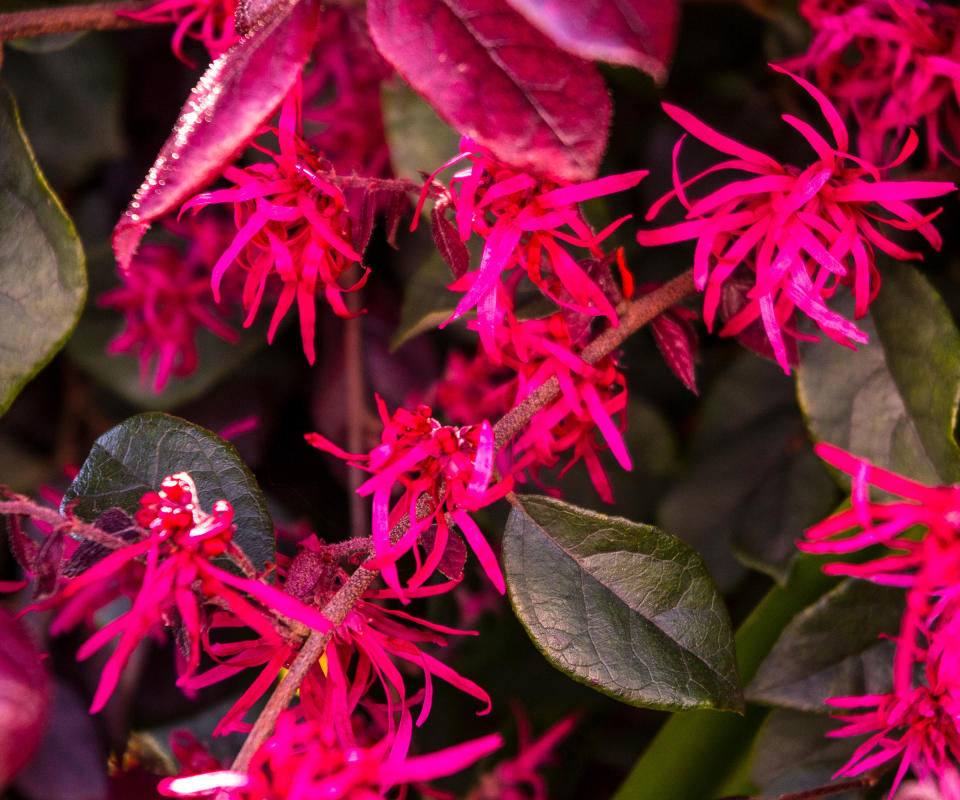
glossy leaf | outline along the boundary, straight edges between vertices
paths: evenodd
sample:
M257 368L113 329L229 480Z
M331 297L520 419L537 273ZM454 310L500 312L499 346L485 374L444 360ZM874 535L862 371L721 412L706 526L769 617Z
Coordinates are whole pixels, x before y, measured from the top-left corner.
M693 439L689 470L662 501L657 521L702 553L721 587L732 587L743 574L732 557L783 582L797 552L795 542L807 527L824 518L835 506L836 494L829 472L815 455L807 438L791 386L776 365L745 352L718 378L704 400Z
M503 540L503 557L511 603L535 644L553 665L573 678L633 705L675 710L694 708L740 709L742 704L729 617L722 601L700 557L677 539L653 527L585 510L551 498L525 495L512 509Z
M175 126L143 183L113 231L113 248L121 268L127 268L142 238L154 220L177 210L182 203L213 180L265 122L293 85L310 56L321 6L319 0L285 0L247 36L210 66L192 91Z
M233 506L236 531L234 540L258 569L274 559L274 528L263 497L255 478L240 458L235 448L208 430L167 414L152 412L129 418L100 437L64 496L63 507L76 500L75 511L83 520L92 521L109 508L118 507L131 514L139 508L139 500L145 492L157 489L164 477L182 471L189 472L196 483L202 508L209 511L216 500L226 498Z
M960 453L954 435L960 388L960 334L941 298L914 267L906 265L889 265L882 273L883 285L867 316L857 322L871 340L855 353L828 341L802 345L797 381L799 397L813 437L844 449L875 464L927 484L948 483L960 481ZM852 310L852 301L838 306L838 312L847 316Z
M0 414L6 411L24 385L48 362L67 340L82 310L86 293L86 277L83 252L73 225L42 175L22 130L15 103L5 88L0 85L0 344Z
M578 181L594 177L605 149L612 108L602 77L592 65L557 48L553 43L502 0L371 0L367 9L372 38L383 55L453 128L491 150L497 157L516 168L559 179Z
M51 692L50 681L40 654L27 632L16 618L5 610L0 609L0 719L0 787L6 786L14 775L28 763L41 741L46 726Z
M675 47L679 22L679 6L675 0L508 0L511 6L562 48L582 58L636 67L650 75L659 83L665 82L669 63Z
M848 579L796 616L786 627L747 689L747 697L752 701L822 714L831 711L824 702L828 697L884 693L891 690L891 674L895 644L889 639L897 634L904 607L903 589L878 586L865 581Z

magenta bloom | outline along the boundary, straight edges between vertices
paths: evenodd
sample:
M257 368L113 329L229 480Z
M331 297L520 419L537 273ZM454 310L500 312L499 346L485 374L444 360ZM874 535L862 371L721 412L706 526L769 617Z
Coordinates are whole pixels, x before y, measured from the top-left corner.
M893 669L893 690L890 694L831 698L831 706L865 712L838 718L847 724L830 735L839 736L871 734L837 775L856 775L897 757L901 758L894 784L894 791L910 769L921 779L936 778L948 800L960 800L960 783L956 779L956 766L960 757L960 487L928 487L872 465L829 445L819 444L816 452L833 466L853 476L852 508L838 513L808 530L800 548L815 553L847 553L882 544L889 552L862 564L831 563L824 570L830 573L852 575L885 585L902 586L907 590L906 607L901 623ZM902 498L883 503L870 501L870 486Z
M404 554L417 547L421 534L435 524L437 528L430 551L422 563L417 549L417 570L407 583L412 587L421 586L433 574L444 554L449 537L449 517L459 527L487 575L501 593L505 592L505 581L495 555L485 538L468 513L489 504L502 497L513 485L508 479L490 487L493 472L494 438L490 423L461 427L445 426L432 417L432 408L421 404L415 412L400 408L390 417L382 400L377 397L378 408L384 427L381 444L366 455L347 453L316 432L304 437L313 445L373 474L356 491L362 495L373 495L373 538L377 557L369 565L380 569L387 584L403 598L395 562ZM390 543L390 530L406 516L410 525L397 543ZM421 498L429 502L434 510L418 520L416 507ZM391 501L394 486L399 483L402 489L399 500Z
M435 779L459 772L500 747L503 741L497 733L425 755L406 757L406 748L397 749L397 739L410 736L407 730L395 739L385 738L367 746L343 745L334 729L310 719L298 721L295 711L285 711L278 719L275 732L253 756L246 774L226 770L163 780L157 789L168 797L204 797L221 790L235 800L319 800L323 798L339 798L343 800L378 800L391 788Z
M183 52L184 38L199 40L210 54L211 59L215 59L239 41L240 37L235 28L235 19L237 0L160 0L148 8L141 10L123 10L117 14L148 24L175 24L176 28L172 40L172 48L177 57L189 66L196 66Z
M431 712L434 678L441 679L485 704L479 715L490 710L490 697L483 689L424 650L424 646L446 646L446 635L477 635L433 623L384 606L381 601L398 597L392 590L369 589L354 606L334 632L319 662L308 671L300 690L301 708L313 719L337 731L341 742L353 745L358 741L352 721L361 705L376 722L377 735L393 735L411 720L411 707L420 703L416 724L421 726ZM218 724L214 735L249 729L241 720L297 654L308 630L289 629L282 642L270 638L212 643L208 649L219 664L183 683L188 690L206 687L250 668L260 668L260 674ZM350 543L325 545L311 536L299 543L299 552L292 560L278 552L278 587L295 601L316 610L323 608L349 577L342 565L351 553L364 553L362 549L347 550ZM410 669L422 671L425 686L414 693L408 690L405 674ZM450 588L446 585L404 590L409 597L428 597ZM214 617L210 628L235 627L238 623L228 614ZM383 693L370 691L379 682Z
M198 327L205 327L224 340L235 343L238 336L222 319L209 296L209 277L216 255L211 258L211 246L225 246L221 220L211 217L191 224L167 223L169 230L185 237L187 243L185 252L171 244L150 243L140 248L129 270L120 273L123 286L103 293L98 299L98 304L125 314L125 328L107 346L108 353L136 355L139 359L141 383L145 384L153 370L152 390L160 393L171 377L190 375L196 368L198 360L195 338Z
M807 52L786 62L784 66L811 74L819 88L835 103L841 116L858 124L858 153L872 161L885 161L902 145L910 127L924 124L928 162L935 167L941 156L960 164L956 143L960 134L960 12L953 3L928 3L922 0L803 0L799 9L810 25L814 36Z
M102 708L112 692L127 661L142 639L159 625L180 624L187 653L179 667L181 684L198 669L206 624L206 605L211 597L229 609L232 615L270 641L280 642L271 618L277 613L309 627L330 628L327 618L269 585L250 578L242 578L212 565L208 559L228 553L246 564L246 560L233 542L233 509L226 500L218 500L209 514L200 508L195 485L187 473L179 473L163 480L159 491L145 494L135 520L148 535L110 553L67 582L55 595L32 606L29 610L62 607L50 630L57 634L90 615L92 608L105 606L117 597L116 584L124 586L132 599L131 608L95 632L78 651L77 659L84 660L116 638L116 646L105 665L91 707L91 714Z
M569 455L560 472L561 476L582 459L599 496L606 502L613 502L612 491L598 454L608 448L623 468L630 471L632 463L622 436L626 428L627 391L625 378L617 369L615 356L611 355L590 366L577 355L578 347L565 314L558 312L546 318L513 322L511 327L498 326L495 333L501 364L494 364L485 350L469 363L461 357L452 360L444 380L437 388L437 398L451 416L466 417L472 408L475 414L485 409L499 415L515 406L554 375L559 379L561 396L536 413L528 425L509 446L509 459L499 467L519 480L526 469L540 485L539 470L553 468Z
M674 149L674 189L651 207L646 219L654 219L669 199L676 197L687 210L686 221L660 229L638 232L639 243L652 246L695 239L694 274L697 287L704 292L704 319L711 328L726 280L753 272L753 285L744 308L725 323L720 335L735 335L760 318L781 368L790 370L782 333L799 336L791 326L796 308L809 317L832 339L849 347L867 338L852 322L831 310L826 303L842 284L850 287L855 299L855 317L863 316L880 287L873 248L899 259L920 259L922 254L905 250L881 232L878 222L896 229L917 231L936 249L942 240L930 221L940 210L924 217L906 201L941 196L955 190L953 183L925 181L890 181L882 179L879 168L849 153L849 134L836 109L816 87L776 66L772 68L793 78L817 101L833 133L833 145L805 122L788 114L782 119L802 134L818 158L805 168L779 164L772 157L727 138L675 106L664 104L666 113L692 135L731 158L682 183L675 162L683 137ZM746 175L696 200L688 196L689 187L708 175L729 169ZM917 138L911 135L895 163L901 162L916 148Z
M486 241L479 269L462 275L450 288L465 292L448 323L476 307L480 322L479 333L485 348L497 359L495 328L505 313L501 275L519 267L543 293L561 305L592 316L604 316L616 326L617 315L608 296L569 253L564 244L584 249L595 258L603 257L599 244L629 217L619 219L597 234L585 222L578 203L633 187L648 173L644 170L600 178L580 184L563 183L534 176L501 163L469 138L461 139L461 154L440 168L424 186L420 207L430 191L439 191L438 207L442 211L449 207L454 209L457 236L465 243L474 232ZM438 186L432 179L438 172L465 159L470 165L454 175L448 188Z
M219 302L224 274L235 263L247 272L241 299L248 314L244 326L252 325L270 280L279 281L280 292L267 335L271 343L281 320L296 301L305 356L312 365L315 361L316 296L322 294L338 316L351 317L341 293L361 288L368 272L360 266L361 256L351 245L351 222L343 191L327 179L329 171L320 157L299 137L298 100L295 93L284 102L277 132L280 153L259 148L272 160L247 167L228 166L222 175L235 187L200 194L183 205L184 211L222 203L231 204L238 233L213 267L211 282L215 299ZM363 269L362 277L350 288L339 285L340 276L355 265Z

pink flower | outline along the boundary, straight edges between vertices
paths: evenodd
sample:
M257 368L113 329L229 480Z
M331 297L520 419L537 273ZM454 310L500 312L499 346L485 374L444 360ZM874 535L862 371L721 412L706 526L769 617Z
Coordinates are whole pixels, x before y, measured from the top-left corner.
M580 460L584 462L595 488L604 501L613 502L612 490L598 455L601 449L608 448L623 468L630 471L632 463L622 436L626 426L627 391L625 378L617 369L615 356L609 356L590 366L577 355L578 343L565 314L558 312L549 317L497 326L495 333L501 364L494 364L484 350L469 365L460 358L452 362L443 382L437 388L438 401L450 405L452 414L467 416L473 402L475 413L485 409L501 414L518 404L554 375L559 379L561 396L539 411L509 446L509 460L499 466L518 480L527 469L538 484L540 469L555 467L566 453L572 453L560 472L561 476Z
M211 256L210 247L225 246L221 221L212 217L189 224L166 222L168 230L184 237L187 243L186 252L171 244L148 244L140 248L130 269L120 273L123 286L106 292L98 298L98 305L124 313L126 327L107 346L108 353L135 355L140 359L140 382L146 384L150 371L154 373L152 390L160 393L172 376L188 376L196 369L198 358L195 337L197 328L203 326L224 340L235 344L238 335L221 319L209 297L209 277L216 255Z
M546 781L537 771L552 759L554 750L576 725L576 718L572 716L562 719L536 740L532 740L529 722L523 713L515 709L519 732L518 753L516 757L503 761L490 773L481 777L478 788L469 794L465 800L548 800Z
M345 800L378 800L391 788L431 780L461 771L501 746L501 736L493 734L426 755L406 757L406 747L397 748L397 739L409 738L409 731L402 732L396 739L385 738L367 746L344 745L332 728L310 719L298 721L295 711L285 711L278 719L275 732L255 753L245 774L226 770L184 777L163 779L157 789L167 797L203 797L221 790L236 800L318 800L322 798L341 798Z
M403 598L395 562L405 553L417 547L421 534L433 525L438 526L432 547L422 563L417 549L417 569L408 581L410 587L419 587L432 575L444 554L449 536L449 519L459 527L487 575L501 593L506 590L503 575L492 549L468 513L489 504L502 497L513 485L509 480L490 486L493 473L494 437L490 423L461 427L445 426L432 417L432 408L422 405L414 412L400 407L391 417L379 396L377 402L384 428L380 445L367 454L348 454L317 433L307 434L305 438L313 446L344 459L373 474L356 490L360 495L373 495L373 540L377 556L369 565L380 569L387 584ZM390 542L390 531L405 517L410 524L397 543ZM433 509L421 519L417 519L417 506L422 497ZM399 500L390 501L394 486L399 483L402 490Z
M313 719L337 731L341 743L356 744L351 721L361 705L376 722L378 733L393 735L411 720L410 708L420 702L416 725L424 724L432 707L434 677L444 681L486 704L481 714L489 712L490 697L483 689L420 648L424 645L445 646L445 635L477 635L433 623L384 606L380 601L397 598L392 590L370 589L357 601L334 632L319 662L308 671L300 689L301 708ZM270 637L210 643L207 651L220 663L183 683L186 689L200 689L252 668L261 668L259 675L217 725L215 736L249 728L241 720L296 655L310 630L289 629L282 642ZM352 556L366 554L369 544L357 547L356 543L321 544L312 535L298 544L298 553L292 560L278 552L278 588L296 603L319 611L333 596L348 578L341 564ZM408 666L423 672L424 688L410 693L403 672ZM427 597L450 588L446 585L405 590L408 597ZM230 615L220 615L211 620L211 628L236 627L237 621ZM382 685L385 702L370 696L376 681Z
M694 274L697 287L704 292L704 320L712 327L725 281L752 271L754 284L745 307L725 324L720 335L736 335L759 317L781 368L790 370L782 333L800 337L790 325L796 308L811 318L827 336L850 348L867 337L852 323L826 306L840 284L850 286L855 299L855 316L863 316L880 287L873 248L899 259L921 258L921 254L905 250L880 231L877 221L897 229L916 230L936 249L942 240L930 221L938 212L923 216L905 201L941 196L957 188L949 182L882 180L879 168L849 153L849 135L836 109L818 88L774 65L773 69L791 76L817 101L833 133L833 145L805 122L787 114L782 118L801 133L818 157L806 168L782 165L769 156L723 136L678 107L664 104L665 112L692 135L731 157L682 183L675 164L683 136L674 149L674 189L649 209L647 220L654 218L674 195L687 210L686 221L660 229L638 232L638 241L647 247L695 239ZM748 175L696 200L688 197L688 187L705 177L724 170L735 170ZM917 138L912 134L894 164L906 159L916 146Z
M813 30L813 39L807 53L786 62L785 67L811 73L820 89L835 103L841 116L859 123L858 148L861 155L872 161L884 161L902 144L910 127L924 123L928 162L935 167L941 156L960 164L956 143L960 127L960 107L957 100L960 80L960 11L951 3L928 3L921 0L867 0L863 2L838 2L834 0L803 0L799 9Z
M62 607L50 630L56 633L74 625L95 606L103 607L117 597L115 586L120 583L132 599L131 608L95 632L77 652L78 661L87 658L116 638L116 646L105 665L91 707L92 714L103 707L118 681L124 665L143 638L158 625L180 625L187 653L179 667L181 684L198 669L206 624L206 605L215 598L218 605L228 608L232 615L270 641L280 642L268 611L295 619L304 625L328 629L330 624L323 615L303 605L269 585L250 578L241 578L211 564L208 559L227 554L246 566L246 559L233 542L233 509L226 500L218 500L209 514L200 508L195 485L187 473L179 473L164 479L158 492L148 492L143 498L135 519L147 535L113 551L71 579L53 596L31 606L29 610Z
M364 284L368 271L360 265L361 257L351 243L351 222L343 191L329 180L327 165L299 137L299 98L296 91L283 103L278 130L279 153L260 148L271 160L246 167L228 166L223 174L235 187L200 194L184 204L183 211L223 203L231 204L238 233L214 265L211 280L214 297L219 303L224 275L234 262L247 272L241 300L248 314L244 326L252 325L270 279L278 279L282 288L267 333L271 342L283 317L296 301L305 356L312 365L315 361L316 295L321 292L338 316L351 317L341 293L355 290ZM350 288L339 285L340 277L354 265L363 269L362 277Z
M568 252L564 244L582 248L597 259L604 255L598 245L629 217L619 219L597 234L585 222L578 203L633 187L648 173L644 170L605 177L580 184L570 184L539 178L501 163L469 138L461 139L461 154L437 170L424 187L414 224L429 192L439 192L438 207L442 214L447 207L454 208L457 236L465 243L474 232L486 241L479 269L461 276L450 288L465 292L449 321L457 319L476 306L481 340L495 361L498 357L494 329L505 313L501 275L519 267L542 292L562 306L593 316L604 316L615 326L617 315L607 295ZM470 165L453 176L448 187L439 187L433 180L437 173L465 159Z
M852 508L841 512L808 530L800 548L815 553L848 553L882 544L889 551L862 564L833 563L824 568L828 573L852 575L882 584L906 587L907 596L894 659L893 690L889 694L830 698L828 704L844 709L865 710L860 714L838 717L847 725L829 734L835 736L870 735L837 775L856 775L897 757L901 758L891 795L910 769L919 779L936 778L946 799L960 800L960 788L955 767L960 757L960 487L928 487L872 465L829 445L821 444L815 449L824 460L853 477ZM886 502L870 501L870 486L901 498ZM917 681L918 671L925 679Z
M211 59L215 59L239 41L240 37L235 28L235 19L237 0L160 0L148 8L141 10L122 10L117 14L148 24L176 24L171 44L173 51L180 60L192 67L196 66L183 52L184 38L199 40L210 54Z

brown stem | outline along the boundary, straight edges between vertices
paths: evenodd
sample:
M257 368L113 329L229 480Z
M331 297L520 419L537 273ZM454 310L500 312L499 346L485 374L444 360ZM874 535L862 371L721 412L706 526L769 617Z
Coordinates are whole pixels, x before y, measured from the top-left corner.
M661 313L692 293L695 289L692 270L688 270L658 289L635 300L624 303L619 309L619 325L615 328L609 328L595 339L580 353L580 357L589 364L593 364L612 352L631 335ZM496 448L500 448L523 428L538 410L542 408L560 393L557 377L552 377L542 384L494 425Z
M232 765L233 770L245 772L252 756L273 730L277 717L291 702L308 671L317 661L329 642L333 632L380 573L361 566L357 568L324 608L322 613L333 623L330 630L312 632L262 711ZM615 350L633 333L665 310L684 298L695 289L691 269L651 293L621 306L619 327L607 330L590 343L580 354L588 363L594 363ZM535 413L559 393L557 378L551 378L494 425L496 447L500 447L519 431ZM391 532L391 540L397 542L411 523L405 515ZM416 509L418 520L433 511L432 506L421 496Z
M128 546L130 543L101 529L74 518L62 516L58 511L39 505L28 499L14 494L14 499L7 501L0 501L0 516L11 515L28 517L50 525L56 529L66 533L75 534L83 538L93 541L110 549L118 549Z
M359 453L364 451L365 407L365 389L362 332L363 317L359 314L345 321L344 346L343 353L345 361L347 448L350 452ZM351 469L348 475L350 494L349 509L352 539L364 538L368 529L366 507L364 498L357 494L356 490L362 482L364 476L359 471ZM350 310L356 312L359 308L359 299L355 292L348 296Z
M0 13L0 42L18 38L82 31L123 29L145 24L126 17L117 16L119 11L136 11L151 6L150 0L123 0L119 2L105 2L82 5L45 8L26 11Z

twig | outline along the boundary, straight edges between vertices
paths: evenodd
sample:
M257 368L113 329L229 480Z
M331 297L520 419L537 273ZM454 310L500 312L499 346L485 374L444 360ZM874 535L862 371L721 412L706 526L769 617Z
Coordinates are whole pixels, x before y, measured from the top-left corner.
M335 629L380 573L361 566L357 568L324 608L322 613L333 623L330 630L312 632L259 716L232 765L233 771L246 771L252 756L273 730L277 717L291 702L308 671L317 661L326 647ZM695 290L691 269L651 293L621 306L619 327L604 331L582 351L581 357L589 363L594 363L615 350L631 334ZM535 413L560 392L556 378L551 378L494 425L496 447L501 447L527 423ZM391 541L398 541L410 524L409 516L404 515L391 532ZM432 512L432 507L422 495L415 512L418 519Z
M651 293L620 305L619 327L607 329L580 352L580 358L592 365L612 352L631 335L661 313L675 304L695 290L692 270L688 270ZM542 384L494 425L495 443L498 450L525 426L535 413L560 393L558 378L554 376Z
M816 800L849 791L871 787L877 783L879 776L873 772L862 777L833 784L821 786L798 792L779 795L775 800ZM762 800L762 798L751 798L742 796L723 798L719 800Z
M134 11L149 7L152 3L138 0L123 0L119 2L105 2L82 5L46 8L24 11L0 13L0 42L18 38L82 31L120 29L141 26L145 24L127 17L118 16L118 11Z

